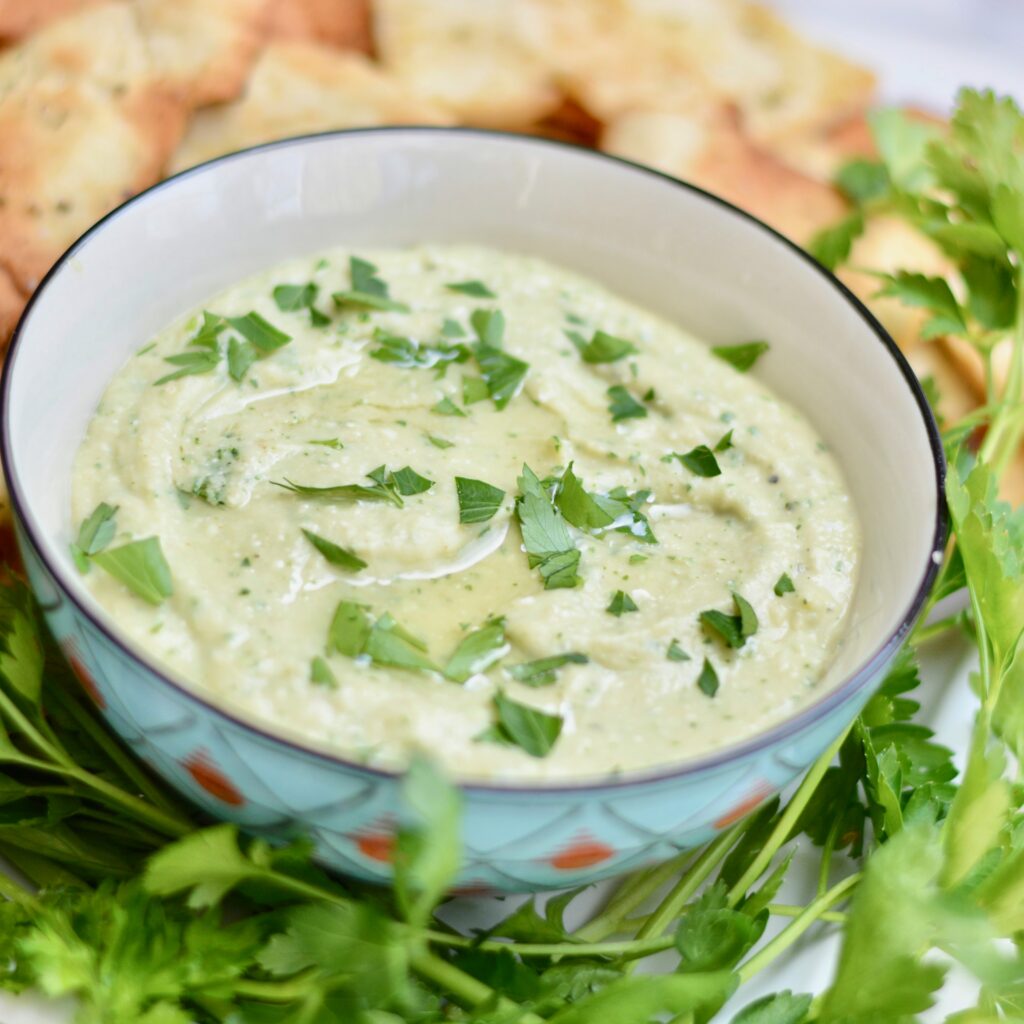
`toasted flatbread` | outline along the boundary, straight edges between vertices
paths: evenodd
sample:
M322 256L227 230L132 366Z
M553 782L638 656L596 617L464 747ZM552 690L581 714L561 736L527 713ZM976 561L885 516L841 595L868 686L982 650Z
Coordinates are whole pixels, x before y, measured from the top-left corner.
M111 2L59 19L0 56L0 264L22 292L30 293L56 257L83 231L123 199L155 182L184 130L187 115L197 104L228 96L240 86L262 29L266 0L136 0L132 3Z
M97 4L102 0L0 0L0 43L10 43L31 34L57 18Z
M13 331L24 307L26 299L6 272L0 270L0 352L2 352L10 335Z
M547 0L398 0L374 0L374 31L377 53L385 70L396 77L415 95L451 110L458 120L468 124L501 128L524 128L541 120L558 107L562 97L544 53L550 45Z
M352 49L367 53L372 51L371 7L370 0L276 0L270 15L269 37L276 41L302 41L317 42L343 49Z
M450 123L450 117L435 105L415 98L404 85L386 76L361 53L342 52L313 43L273 43L264 50L253 71L246 93L240 100L197 113L170 166L176 171L228 152L286 136L336 129L395 123Z
M602 138L602 149L657 168L713 192L743 208L798 242L805 243L819 230L837 221L846 211L846 204L833 188L804 175L785 164L743 135L736 116L727 110L707 110L701 115L631 112L612 123Z

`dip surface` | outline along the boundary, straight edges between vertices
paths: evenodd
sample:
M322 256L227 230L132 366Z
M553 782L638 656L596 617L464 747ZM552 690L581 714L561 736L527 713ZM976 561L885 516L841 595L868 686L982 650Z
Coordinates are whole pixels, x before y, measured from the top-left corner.
M855 511L835 461L801 415L699 341L594 283L540 261L474 247L428 247L399 251L334 252L285 264L224 291L197 311L166 328L123 367L105 393L76 459L72 514L74 531L102 501L117 508L105 553L156 536L173 580L173 594L154 605L104 568L102 552L86 577L87 586L123 634L185 684L280 731L376 766L400 766L421 749L461 778L519 779L596 777L690 759L763 730L816 697L838 644L856 580L859 540ZM305 495L291 488L342 488Z

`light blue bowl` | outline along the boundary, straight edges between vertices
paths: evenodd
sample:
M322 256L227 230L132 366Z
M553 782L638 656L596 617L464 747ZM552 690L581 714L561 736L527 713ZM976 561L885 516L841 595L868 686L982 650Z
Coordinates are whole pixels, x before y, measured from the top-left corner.
M41 284L14 336L3 379L3 459L27 570L52 628L82 683L118 733L165 778L213 815L267 836L311 834L321 861L348 874L386 883L393 835L400 816L399 776L355 764L193 691L130 645L82 585L68 555L71 462L105 385L132 351L179 313L240 278L293 256L341 245L385 247L428 242L470 242L539 255L589 275L717 344L767 336L773 346L756 373L809 417L843 466L865 532L861 576L842 647L814 703L749 740L662 770L583 783L537 786L465 784L463 889L518 891L573 886L650 864L709 839L795 778L840 734L874 690L918 613L938 566L945 537L942 448L934 422L911 370L883 330L838 281L766 226L700 190L625 162L547 140L458 129L397 128L335 133L281 142L223 158L160 184L109 215L72 247Z

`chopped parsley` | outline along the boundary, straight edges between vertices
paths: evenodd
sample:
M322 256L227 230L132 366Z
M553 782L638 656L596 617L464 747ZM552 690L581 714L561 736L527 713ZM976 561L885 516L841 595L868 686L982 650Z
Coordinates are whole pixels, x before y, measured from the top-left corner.
M446 284L445 288L450 291L464 294L470 297L492 299L497 297L484 283L478 280L470 280L468 281L450 283Z
M368 353L371 357L381 362L390 363L402 368L434 368L438 376L443 376L450 364L466 362L470 357L470 352L467 346L463 344L452 345L445 342L439 342L429 345L420 343L408 337L395 335L378 328L375 332L373 340L379 346Z
M388 285L376 275L377 268L374 264L353 255L349 261L351 288L347 291L334 292L332 298L339 307L349 306L380 311L409 312L409 306L391 299Z
M182 353L167 357L163 361L180 368L154 381L156 386L187 376L212 372L220 362L219 336L227 325L223 318L204 310L202 323L197 332L189 341L189 349Z
M306 538L324 557L330 564L353 571L358 571L366 567L367 563L360 558L353 552L342 547L310 530L303 528L302 533Z
M564 518L555 506L541 482L529 467L525 465L518 482L520 494L516 501L516 515L520 525L530 567L538 569L544 582L545 589L571 588L579 584L580 578L577 574L580 556Z
M415 472L409 465L389 474L385 473L385 467L381 466L367 475L383 486L393 486L402 496L411 496L425 492L433 486L435 482Z
M444 397L431 408L431 411L441 415L452 416L466 417L467 413L461 409L448 397Z
M638 606L629 594L621 590L617 590L614 594L610 603L606 610L607 612L616 617L621 617L624 613L635 612L639 610Z
M795 587L791 579L788 574L783 573L775 584L773 589L776 596L780 597L786 594L795 592Z
M608 389L607 394L611 401L608 407L613 422L634 418L645 418L648 414L648 410L628 392L623 385L614 385Z
M173 594L173 589L170 569L163 554L159 539L153 536L111 549L104 549L91 556L95 564L122 583L138 596L152 605L158 605Z
M344 444L337 438L331 438L329 439L316 439L308 441L308 444L326 447L339 450L344 449Z
M443 438L430 434L426 434L425 437L430 444L439 449L443 450L454 447L454 443Z
M89 558L104 550L114 538L116 531L116 523L115 516L118 508L102 501L81 524L76 541L71 544L71 554L79 571L83 574L89 572Z
M338 683L326 660L323 657L317 656L311 660L310 675L310 679L313 683L327 687L331 689L338 689Z
M697 476L705 478L711 478L721 475L721 469L714 453L707 445L698 445L690 451L685 453L672 453L664 458L664 462L675 459Z
M496 717L495 724L479 736L478 740L519 747L531 756L539 758L548 755L562 731L563 719L515 701L500 691L493 696L493 705Z
M477 309L471 314L470 323L480 344L487 347L500 349L503 343L505 324L504 314L499 310L493 309Z
M487 381L480 377L468 376L464 374L462 378L462 395L464 404L467 406L486 399L490 397L490 390Z
M490 397L494 402L497 409L504 409L508 403L520 390L529 370L529 364L508 354L501 349L481 343L475 347L474 353Z
M273 485L284 489L304 498L339 503L359 501L386 501L398 507L403 507L404 503L393 481L383 472L383 466L366 475L375 482L373 486L358 484L348 484L320 487L298 484L286 478L283 482L272 481Z
M354 658L365 656L376 665L420 671L439 671L428 655L426 643L402 627L387 612L374 622L369 608L365 605L350 601L340 601L329 629L329 647L341 654Z
M607 333L603 331L596 330L589 342L576 331L565 331L566 334L576 347L585 363L600 364L614 362L638 351L635 345L626 340Z
M536 688L554 684L558 670L568 664L587 664L590 660L585 654L574 652L568 652L561 654L555 655L507 667L507 671L512 678L524 685Z
M727 362L740 372L747 372L771 346L766 341L758 340L745 343L727 346L716 346L711 349L712 353L719 358Z
M713 451L717 453L727 451L733 447L733 428L726 432L715 445Z
M455 480L459 509L459 522L465 524L474 524L488 521L497 513L505 496L506 491L479 480L457 476Z
M465 337L466 333L465 329L457 321L447 318L442 322L441 332L442 336L452 338L458 338Z
M278 309L284 312L298 312L304 309L308 309L310 314L310 320L312 327L323 326L329 323L329 318L314 307L319 291L318 285L312 281L304 284L283 284L275 287L272 294Z
M242 316L226 318L227 323L240 334L258 350L261 355L267 355L282 347L291 340L291 336L275 327L271 324L257 312L252 311Z
M673 638L668 647L666 653L666 657L669 661L678 662L683 662L691 660L689 655L680 645L677 639Z
M702 624L709 633L714 633L731 648L737 649L743 647L748 638L756 633L759 625L758 617L750 603L734 591L732 595L737 614L731 615L714 609L701 612L699 617Z
M452 681L462 683L472 675L484 671L507 654L510 648L505 638L504 619L498 618L489 621L481 628L468 634L460 643L443 668L444 675Z
M241 382L252 365L258 359L257 347L248 342L233 337L229 339L227 351L227 363L229 375L237 382Z
M697 686L707 697L714 697L719 689L719 678L711 662L705 656L701 671L697 679Z
M648 520L640 510L650 495L650 491L642 490L631 494L623 487L618 487L605 495L588 492L573 471L571 462L556 485L555 494L556 506L568 522L579 529L590 530L613 529L617 532L626 533L646 543L658 543Z

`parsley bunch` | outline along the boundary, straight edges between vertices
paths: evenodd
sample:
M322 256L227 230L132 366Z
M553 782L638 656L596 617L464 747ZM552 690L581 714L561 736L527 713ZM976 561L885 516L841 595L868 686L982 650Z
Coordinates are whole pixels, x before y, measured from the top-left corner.
M955 531L927 609L966 587L970 609L919 626L858 721L814 764L786 802L771 801L703 847L621 879L598 914L576 927L578 891L520 905L484 934L465 935L436 912L459 864L459 796L427 763L415 762L403 783L408 824L397 837L392 892L339 882L313 866L305 842L277 849L188 809L120 745L88 704L38 617L30 595L10 574L0 587L0 851L26 883L0 878L0 985L77 997L81 1022L258 1022L386 1024L462 1021L477 1024L637 1024L669 1019L679 1024L729 1019L720 1008L741 986L823 921L842 927L842 951L833 984L819 996L781 992L760 999L731 1016L733 1024L912 1024L930 1006L954 962L982 983L976 1003L949 1018L950 1024L987 1024L1024 1019L1024 784L1024 516L997 500L997 480L1024 432L1024 317L1020 297L1024 181L1019 180L1024 120L1013 105L987 94L964 93L947 142L887 114L877 124L882 161L845 168L840 180L863 199L854 216L897 210L945 246L958 270L952 283L895 274L883 283L990 356L996 345L1011 345L1009 376L981 411L946 432L952 462L947 492ZM917 647L940 633L961 628L978 643L977 718L963 773L916 717ZM555 519L601 511L600 497L566 485L557 499L529 480L520 497L532 495L550 527L534 547L540 560L568 549L549 540ZM779 891L798 849L819 857L817 889L803 906L778 902ZM447 664L453 678L463 677L503 641L497 620L472 633ZM517 678L547 681L560 666L585 656L568 653L515 667ZM362 631L413 644L395 623L352 612ZM735 617L721 611L710 625L742 640L744 609L737 594ZM648 956L675 952L675 970L658 975L636 971ZM363 299L391 302L366 268L358 268ZM979 425L987 430L976 454L963 445ZM508 733L519 727L513 714L496 725Z

